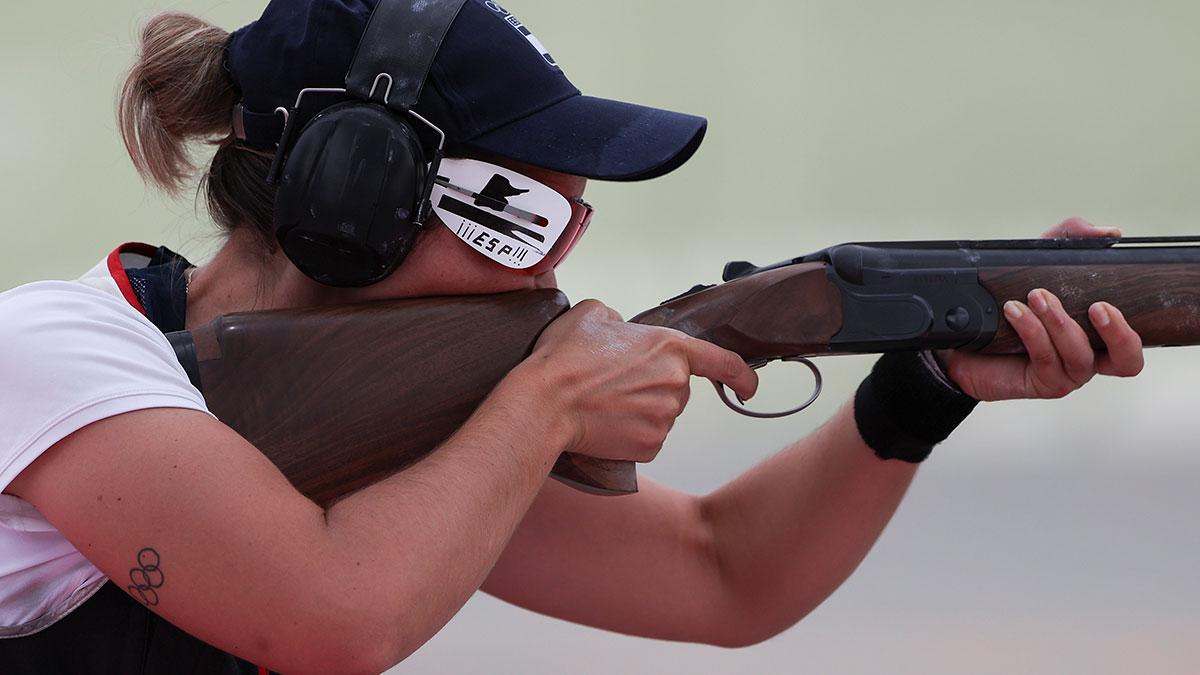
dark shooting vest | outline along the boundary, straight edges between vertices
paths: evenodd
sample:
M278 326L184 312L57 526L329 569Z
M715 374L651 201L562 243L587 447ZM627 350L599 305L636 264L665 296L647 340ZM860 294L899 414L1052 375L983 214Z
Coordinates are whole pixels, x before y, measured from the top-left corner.
M88 600L66 616L43 630L25 637L0 639L0 674L11 675L265 675L268 671L226 653L183 632L145 607L112 582L108 582ZM127 300L142 312L163 332L183 330L186 310L186 286L183 273L190 265L185 259L163 247L157 249L141 245L126 245L109 257L109 268ZM118 263L122 252L140 254L150 258L147 267L126 270Z

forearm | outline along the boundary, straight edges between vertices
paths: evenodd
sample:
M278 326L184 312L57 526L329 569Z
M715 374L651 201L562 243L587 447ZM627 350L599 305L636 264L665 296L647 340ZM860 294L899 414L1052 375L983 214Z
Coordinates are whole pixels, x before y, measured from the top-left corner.
M858 436L849 404L823 428L706 497L690 496L644 479L638 495L618 498L593 498L551 483L547 484L483 588L509 602L570 621L644 637L737 646L763 640L795 623L828 596L862 560L900 501L914 473L913 465L879 460Z
M749 644L769 637L797 622L829 596L857 567L891 518L915 473L915 465L878 459L859 437L854 420L852 404L848 403L822 428L702 500L702 515L711 528L714 548L713 558L726 607L738 618L727 623L732 633L720 639L731 644Z
M480 586L532 502L564 442L557 421L528 413L539 408L527 383L505 381L461 430L422 462L334 505L326 513L329 553L359 581L358 590L384 611L382 630L391 633L382 637L399 648L393 660L403 659L438 631Z

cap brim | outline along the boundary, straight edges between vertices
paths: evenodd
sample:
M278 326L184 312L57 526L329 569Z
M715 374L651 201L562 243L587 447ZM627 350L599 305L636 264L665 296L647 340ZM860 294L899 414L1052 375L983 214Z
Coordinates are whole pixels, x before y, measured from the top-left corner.
M611 100L578 95L563 100L540 111L470 140L466 145L546 169L594 179L614 181L640 181L662 176L681 166L695 153L703 139L708 124L704 118Z

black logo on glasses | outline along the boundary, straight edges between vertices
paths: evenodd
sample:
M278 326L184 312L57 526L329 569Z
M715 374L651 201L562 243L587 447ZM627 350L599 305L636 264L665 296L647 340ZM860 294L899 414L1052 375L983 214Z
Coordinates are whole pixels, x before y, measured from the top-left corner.
M505 207L509 206L508 198L528 193L530 191L515 188L507 178L496 173L474 200L474 205L485 207L500 212L504 211Z

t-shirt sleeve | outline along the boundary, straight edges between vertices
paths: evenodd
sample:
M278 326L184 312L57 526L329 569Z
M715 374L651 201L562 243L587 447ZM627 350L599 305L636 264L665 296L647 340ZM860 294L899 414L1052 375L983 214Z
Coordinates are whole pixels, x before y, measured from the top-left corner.
M183 408L207 412L201 395L190 383L165 337L143 316L122 299L78 282L46 281L20 287L0 294L0 491L50 447L72 433L96 421L135 410L154 408Z

